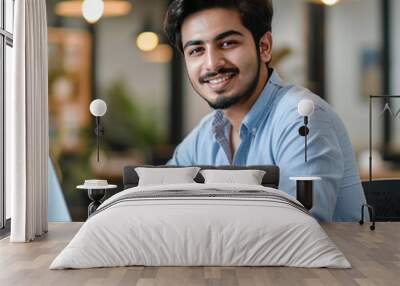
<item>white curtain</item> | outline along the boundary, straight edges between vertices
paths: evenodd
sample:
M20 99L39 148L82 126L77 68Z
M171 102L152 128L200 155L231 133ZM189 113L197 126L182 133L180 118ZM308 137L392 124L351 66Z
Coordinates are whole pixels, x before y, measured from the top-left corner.
M47 218L48 166L48 124L47 39L46 9L45 0L16 0L15 4L14 33L14 45L13 49L14 63L12 96L6 99L6 187L11 189L11 231L10 242L26 242L30 241L46 232L48 228Z

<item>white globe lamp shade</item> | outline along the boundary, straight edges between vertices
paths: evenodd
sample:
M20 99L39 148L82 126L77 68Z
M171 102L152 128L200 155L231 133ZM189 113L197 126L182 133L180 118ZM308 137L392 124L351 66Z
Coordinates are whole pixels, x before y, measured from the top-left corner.
M314 103L312 100L308 99L303 99L299 102L298 107L298 113L302 116L310 116L314 111Z
M105 114L107 110L107 106L105 102L104 101L100 99L95 99L97 100L93 100L90 105L90 111L92 115L96 117L100 117L104 115Z
M102 16L104 12L104 4L103 0L84 0L82 4L82 14L86 21L90 23L94 23L98 21Z

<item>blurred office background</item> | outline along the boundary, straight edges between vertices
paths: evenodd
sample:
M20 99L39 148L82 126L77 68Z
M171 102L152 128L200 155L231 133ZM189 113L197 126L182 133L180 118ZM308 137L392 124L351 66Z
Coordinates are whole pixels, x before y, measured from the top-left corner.
M63 217L78 221L86 219L88 200L86 192L76 190L76 186L91 178L105 179L122 187L122 167L127 164L164 164L171 155L174 148L210 109L206 103L193 91L187 79L181 57L168 45L162 32L162 22L169 0L104 0L104 13L98 20L90 18L96 10L96 0L90 1L91 13L84 18L81 11L82 1L68 0L47 0L49 35L49 74L50 156L54 169L52 191L62 192L58 199L64 198L68 215ZM274 42L273 66L285 80L307 87L328 101L342 118L348 130L360 164L360 170L363 178L368 177L369 95L400 94L400 47L400 20L394 12L400 10L400 0L274 0L273 38ZM397 176L396 163L400 162L400 118L391 118L389 112L381 114L384 103L376 100L373 105L373 146L376 151L374 159L375 176ZM102 119L105 129L105 135L101 142L100 162L96 162L96 144L94 132L94 120L89 111L89 104L95 97L107 101L108 111ZM395 116L400 108L400 100L389 103Z

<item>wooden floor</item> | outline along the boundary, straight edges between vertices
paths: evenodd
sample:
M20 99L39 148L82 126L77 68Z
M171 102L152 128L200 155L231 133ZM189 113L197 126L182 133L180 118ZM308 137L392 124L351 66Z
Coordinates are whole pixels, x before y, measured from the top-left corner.
M400 285L400 223L378 223L375 231L370 231L367 225L361 226L355 223L339 223L322 225L329 235L344 253L352 264L353 268L348 270L330 269L313 269L278 267L137 267L109 268L78 270L48 270L50 263L68 242L80 227L82 223L50 223L48 234L41 238L29 244L10 244L7 237L0 241L0 286L35 285L66 285L70 286L91 285L132 285L143 286L164 285L168 286L191 285L224 285L228 286L241 285L246 286L277 285L370 285Z

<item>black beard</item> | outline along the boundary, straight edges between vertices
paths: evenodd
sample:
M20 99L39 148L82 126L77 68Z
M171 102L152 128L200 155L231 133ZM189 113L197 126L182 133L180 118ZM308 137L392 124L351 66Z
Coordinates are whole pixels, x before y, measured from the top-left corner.
M257 86L259 80L260 72L260 68L261 60L259 56L258 55L257 66L257 73L251 82L247 87L244 92L235 95L230 97L227 97L220 95L215 102L211 102L206 98L199 92L197 91L192 82L193 81L190 81L193 87L197 92L208 104L211 108L216 109L226 109L231 107L241 102L243 102L250 97L251 97L255 90Z

